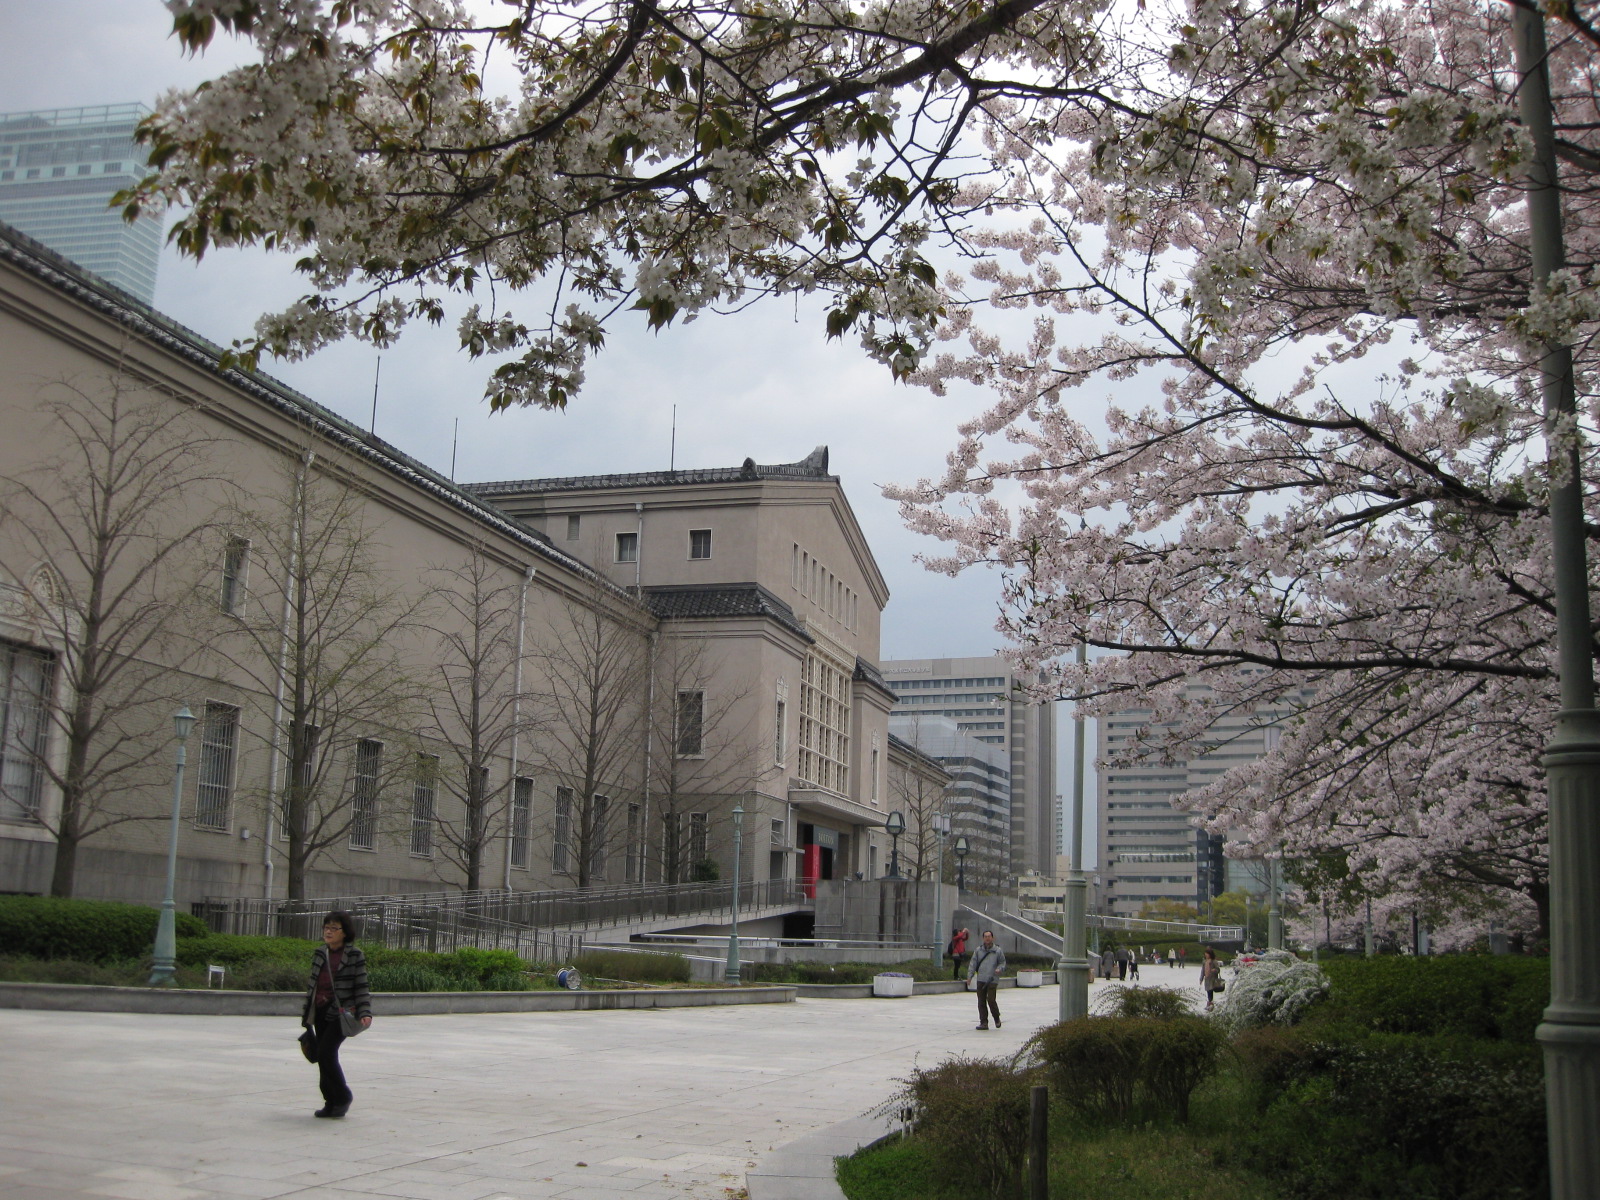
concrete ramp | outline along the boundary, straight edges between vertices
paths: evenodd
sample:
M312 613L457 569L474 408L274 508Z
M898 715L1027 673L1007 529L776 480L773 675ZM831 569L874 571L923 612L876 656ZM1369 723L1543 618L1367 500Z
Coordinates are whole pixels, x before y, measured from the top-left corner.
M982 929L993 929L998 943L1009 952L1058 958L1062 951L1062 940L1060 935L1024 917L1008 914L1000 910L983 908L967 901L958 912L958 923L968 928L971 934L968 944L969 953L979 944Z

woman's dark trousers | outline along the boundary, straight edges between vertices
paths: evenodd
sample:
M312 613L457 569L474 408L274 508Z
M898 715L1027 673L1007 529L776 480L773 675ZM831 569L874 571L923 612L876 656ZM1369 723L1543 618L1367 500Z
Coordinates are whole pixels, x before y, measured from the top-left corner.
M315 1020L315 1045L321 1092L327 1106L338 1108L348 1107L354 1098L346 1082L339 1060L339 1048L344 1039L336 1008L328 1007L318 1011Z

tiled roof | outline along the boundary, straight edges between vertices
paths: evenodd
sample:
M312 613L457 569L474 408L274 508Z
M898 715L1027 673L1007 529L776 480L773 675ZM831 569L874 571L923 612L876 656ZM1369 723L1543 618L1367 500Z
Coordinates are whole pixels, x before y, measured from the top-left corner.
M265 374L221 366L222 348L7 224L0 222L0 259L91 308L130 332L226 381L231 386L287 416L319 436L450 505L466 517L519 543L522 547L615 593L621 591L584 563L556 547L546 535L505 514L431 468L281 382Z
M898 699L898 694L890 688L877 665L857 656L853 676L854 680L860 682L866 682L875 686L887 695Z
M763 586L755 583L714 585L667 585L645 588L643 598L646 605L660 619L701 619L756 616L774 619L809 643L815 641L795 615L791 607Z
M509 494L525 494L719 483L755 482L766 480L821 480L838 482L838 477L828 474L829 450L824 444L797 463L769 465L758 464L748 457L740 467L645 472L489 482L462 485L468 492L487 497Z

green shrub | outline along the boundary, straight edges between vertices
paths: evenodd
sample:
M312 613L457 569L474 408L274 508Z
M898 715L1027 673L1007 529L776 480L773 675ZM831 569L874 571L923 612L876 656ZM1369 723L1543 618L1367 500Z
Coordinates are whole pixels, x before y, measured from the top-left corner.
M1018 1194L1028 1143L1031 1086L1037 1081L1036 1074L1015 1060L953 1057L930 1069L917 1069L885 1107L887 1111L909 1110L910 1121L920 1141L927 1146L947 1178L997 1198Z
M181 966L222 965L236 969L255 963L295 964L300 972L300 988L308 981L312 952L323 943L306 939L224 934L210 934L201 937L180 941L176 957Z
M74 960L39 960L31 957L0 957L0 981L111 986L125 986L148 982L149 968L138 969L133 963L100 964Z
M229 969L224 981L229 989L251 991L287 992L302 992L306 990L309 976L308 963L265 959L250 961Z
M526 970L507 970L490 975L482 981L484 991L507 992L532 990L532 985Z
M470 947L460 947L449 956L442 956L441 969L458 974L460 978L486 984L488 979L508 973L524 973L528 967L514 952L502 950L489 950Z
M1134 987L1109 983L1101 992L1095 1003L1095 1011L1102 1015L1120 1017L1170 1018L1193 1015L1193 1002L1191 996L1182 991L1158 986Z
M1328 999L1314 1009L1323 1018L1388 1033L1449 1034L1530 1041L1538 1016L1549 1000L1549 960L1509 956L1452 955L1422 958L1393 956L1333 960L1324 965L1331 984Z
M923 982L949 979L949 966L936 964L928 957L919 957L894 964L870 963L749 963L742 966L741 975L746 982L805 984L868 984L876 974L892 971L910 975L914 980Z
M576 958L573 964L583 976L632 982L667 983L687 983L691 977L690 963L681 953L643 953L597 950L584 952Z
M1494 1041L1303 1029L1304 1050L1286 1046L1274 1070L1289 1081L1258 1120L1251 1147L1258 1161L1283 1179L1292 1195L1310 1200L1374 1200L1396 1196L1430 1200L1531 1200L1547 1194L1544 1087L1536 1048Z
M439 972L414 964L400 964L395 966L369 967L368 973L369 989L374 992L432 992L478 990Z
M1038 1061L1048 1067L1052 1084L1064 1100L1091 1120L1116 1122L1129 1120L1141 1106L1147 1115L1187 1121L1189 1097L1197 1086L1216 1071L1224 1039L1220 1028L1200 1017L1186 1015L1174 1017L1086 1017L1049 1026L1037 1032L1027 1045Z
M52 897L0 896L0 953L50 960L73 960L92 963L106 963L140 958L152 953L160 910L134 904ZM177 912L174 919L180 952L186 939L203 936L207 931L203 922L189 914Z

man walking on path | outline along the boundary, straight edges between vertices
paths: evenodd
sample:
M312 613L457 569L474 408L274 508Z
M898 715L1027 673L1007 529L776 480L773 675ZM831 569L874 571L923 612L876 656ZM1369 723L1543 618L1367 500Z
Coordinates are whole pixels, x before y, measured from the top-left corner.
M969 935L968 929L962 928L955 931L951 939L948 949L954 963L952 979L957 980L961 979L966 956L966 947Z
M999 977L1006 967L1006 959L1002 948L995 944L993 930L984 930L982 936L982 944L973 955L968 971L969 978L975 979L979 1016L978 1030L987 1030L989 1026L989 1016L992 1011L995 1029L1001 1028L1001 1017L996 998Z
M1119 981L1125 981L1127 976L1129 957L1129 952L1126 946L1117 948L1116 958Z

